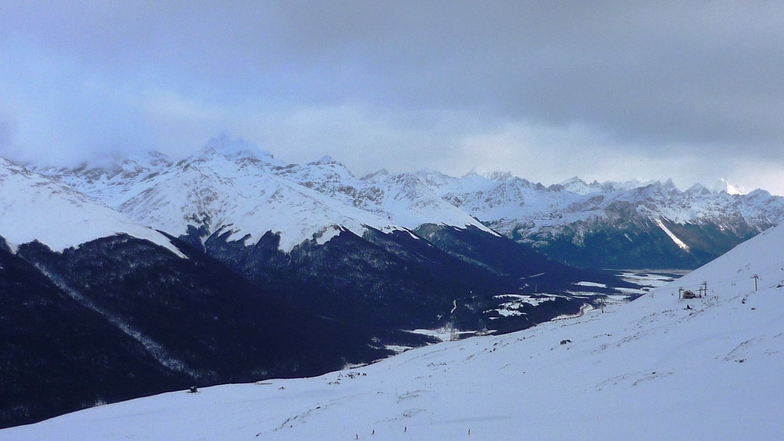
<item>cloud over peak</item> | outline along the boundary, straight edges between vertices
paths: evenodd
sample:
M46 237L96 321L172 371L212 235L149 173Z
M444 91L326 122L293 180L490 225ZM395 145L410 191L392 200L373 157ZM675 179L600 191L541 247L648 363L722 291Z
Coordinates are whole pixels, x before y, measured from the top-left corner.
M649 170L651 178L673 177L687 187L690 179L712 182L722 175L747 186L767 172L749 173L757 163L784 169L784 127L779 120L784 111L784 73L780 54L784 52L784 10L775 2L543 2L478 2L242 1L219 4L180 2L150 3L126 2L92 3L13 1L0 4L0 132L0 154L65 160L104 153L154 149L176 154L199 146L223 130L248 139L286 159L299 162L330 153L361 173L381 168L515 168L514 173L549 183L598 170ZM553 179L535 176L545 167ZM601 180L624 176L595 176Z

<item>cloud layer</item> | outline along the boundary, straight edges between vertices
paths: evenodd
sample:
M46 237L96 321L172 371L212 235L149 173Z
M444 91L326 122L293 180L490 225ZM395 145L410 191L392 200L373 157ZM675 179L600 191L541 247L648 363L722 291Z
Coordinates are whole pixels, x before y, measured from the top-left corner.
M673 178L682 187L700 181L708 185L722 176L749 188L762 187L784 195L784 123L784 5L779 2L625 2L311 1L158 2L2 2L0 12L0 153L18 159L65 163L153 148L177 156L189 153L222 131L251 140L285 160L300 162L331 154L359 174L381 168L411 170L427 166L455 174L500 169L549 184L577 175L587 179Z

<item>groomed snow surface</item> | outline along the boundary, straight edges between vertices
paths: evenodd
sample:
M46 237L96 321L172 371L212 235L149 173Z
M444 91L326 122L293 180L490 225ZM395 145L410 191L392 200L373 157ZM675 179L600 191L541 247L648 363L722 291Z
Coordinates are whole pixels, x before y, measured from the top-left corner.
M308 379L264 381L254 384L202 388L196 393L181 391L81 411L33 425L0 431L1 440L328 440L772 440L784 437L784 255L784 228L777 227L741 245L723 257L628 304L590 311L579 318L548 323L505 336L479 337L412 350L372 365ZM705 297L686 301L678 299L678 287L697 291L704 281L709 289Z

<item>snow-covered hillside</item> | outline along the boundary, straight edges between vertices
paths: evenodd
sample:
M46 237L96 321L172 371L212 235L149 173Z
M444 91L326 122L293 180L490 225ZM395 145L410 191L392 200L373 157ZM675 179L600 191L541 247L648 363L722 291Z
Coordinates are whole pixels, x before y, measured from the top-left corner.
M362 237L366 227L386 231L415 228L425 223L453 225L461 227L472 226L491 233L488 228L460 209L446 202L412 175L382 175L384 179L358 179L340 163L328 157L305 165L287 164L244 140L233 140L224 135L211 141L197 154L175 163L158 152L121 160L113 164L88 167L66 168L41 167L33 169L52 177L126 214L142 224L176 235L185 234L189 226L206 229L205 234L230 232L230 240L244 239L247 245L253 244L267 231L281 235L280 249L287 251L306 240L316 239L323 243L345 228Z
M157 232L132 221L122 214L89 198L73 189L0 158L0 232L0 236L4 237L13 249L20 244L38 240L56 251L75 246L94 239L111 236L120 233L126 233L141 239L146 239L180 254L165 236Z
M308 379L268 381L252 384L205 388L194 394L184 391L94 408L32 425L0 431L1 440L55 439L104 441L134 439L287 440L317 439L328 440L444 440L467 439L500 440L537 439L667 440L724 439L763 440L779 439L784 431L784 376L784 236L784 227L776 227L739 246L717 260L630 303L589 311L580 317L549 322L517 333L494 337L479 337L412 350L378 363ZM679 287L697 291L705 281L708 295L685 301L678 298Z

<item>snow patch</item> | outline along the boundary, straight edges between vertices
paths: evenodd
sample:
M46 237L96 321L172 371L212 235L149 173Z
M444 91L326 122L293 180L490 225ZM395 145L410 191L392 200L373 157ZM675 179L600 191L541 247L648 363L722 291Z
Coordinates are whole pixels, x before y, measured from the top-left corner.
M338 226L330 226L313 235L315 239L319 245L323 245L328 242L333 238L340 235L343 230Z
M653 219L656 224L671 238L676 245L685 251L689 251L689 246L682 241L673 233L668 229L660 219Z
M603 283L592 282L586 281L581 281L576 283L576 285L581 286L592 287L603 288L607 288L607 285Z

